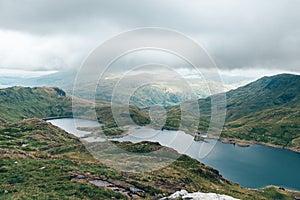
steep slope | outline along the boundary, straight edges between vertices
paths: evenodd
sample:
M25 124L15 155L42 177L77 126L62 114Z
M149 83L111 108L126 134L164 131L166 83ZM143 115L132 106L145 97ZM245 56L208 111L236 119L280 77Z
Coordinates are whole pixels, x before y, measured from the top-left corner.
M271 77L265 77L244 87L231 91L227 93L228 104L228 108L226 120L226 125L222 135L222 137L244 140L249 140L261 143L266 143L276 145L282 147L291 149L295 151L300 151L300 76L287 74L284 74Z
M51 88L47 87L12 87L0 89L0 118L12 122L16 122L23 119L34 118L68 117L73 117L72 100L76 102L76 116L89 119L91 115L90 112L92 111L91 106L93 109L93 104L87 101L84 101L78 98L72 99L72 96L68 95L62 90L56 87ZM98 120L105 123L104 130L108 135L120 132L113 118L111 108L105 100L97 100L96 107L96 112ZM131 115L123 118L127 119L132 118L138 125L147 125L150 121L149 116L140 110L137 106L131 105L129 109ZM124 110L128 110L127 106L120 106L120 109Z
M223 131L220 137L235 140L245 140L279 146L300 152L300 75L281 74L270 77L264 77L247 85L226 93L227 107L225 126ZM202 133L207 131L211 116L211 97L198 100L201 115L200 117L198 131ZM168 129L178 129L181 118L180 108L178 106L169 108L167 114L167 121L164 127ZM188 126L182 126L183 130L189 132ZM196 102L187 102L187 103L196 105Z
M294 108L280 107L281 108L268 109L258 112L253 113L241 118L227 123L222 134L222 138L229 138L234 139L255 141L256 142L270 144L300 152L300 113L299 109Z
M0 199L104 199L126 199L137 198L156 199L160 197L169 195L180 189L185 189L191 192L199 191L220 193L243 199L291 199L291 193L286 191L281 191L275 188L254 190L248 190L228 181L221 177L217 171L209 167L205 166L197 161L186 156L182 156L172 164L158 171L142 173L125 173L108 167L92 157L79 140L79 139L50 124L38 119L30 119L15 123L7 123L1 120L0 125L0 186L1 190L0 195ZM128 151L137 152L149 152L161 147L156 143L150 143L146 142L134 144L128 143L115 143L121 148ZM127 158L121 158L120 162L128 162ZM112 157L116 155L112 151ZM110 186L105 186L105 184L110 184Z
M18 121L22 119L30 118L34 117L39 118L51 117L64 116L72 116L71 101L71 97L67 96L65 92L58 88L34 87L35 88L23 87L12 87L8 88L0 89L0 108L1 112L0 117L6 120L11 121Z
M256 81L238 89L230 91L226 93L227 99L227 106L228 112L227 117L227 121L232 121L248 115L249 114L262 111L263 110L284 107L297 108L300 104L300 75L284 74L274 76L270 77L264 77Z

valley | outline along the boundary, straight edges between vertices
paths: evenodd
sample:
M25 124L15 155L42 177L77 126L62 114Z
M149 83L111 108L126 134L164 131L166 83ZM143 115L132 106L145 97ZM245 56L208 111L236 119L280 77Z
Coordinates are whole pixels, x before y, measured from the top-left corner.
M166 0L116 1L95 0L33 1L0 0L0 200L113 200L117 199L174 200L300 200L300 36L300 0L278 1L264 1L256 0L234 1L230 0L200 1Z
M59 187L63 186L69 193L68 194L76 199L86 195L90 198L97 196L121 198L144 198L149 199L166 196L182 189L192 192L199 191L220 193L243 199L291 199L300 194L289 190L281 190L275 187L269 187L261 189L246 189L225 179L215 170L200 163L196 160L184 155L162 170L137 174L133 172L126 173L110 168L93 157L79 139L54 126L39 119L50 118L74 117L74 110L76 113L75 117L90 119L92 115L91 111L94 107L97 119L105 125L98 128L84 127L79 128L85 131L91 131L91 136L108 138L123 137L128 128L127 126L119 127L114 118L109 101L102 99L97 99L95 104L71 95L56 87L12 87L0 89L1 122L0 126L1 134L0 146L1 152L1 185L6 199L12 199L30 195L41 200L45 195L57 198L67 195ZM265 77L247 85L226 93L227 103L227 112L224 130L221 135L220 141L242 145L256 143L299 152L300 147L299 92L300 78L296 75L283 74L272 77ZM174 105L166 106L166 123L162 126L164 130L181 130L193 135L196 127L196 132L205 133L208 129L211 112L211 106L210 97L195 102L184 102L198 106L201 111L201 116L199 120L192 115L187 117L186 126L179 126L181 114L180 105ZM129 105L129 115L124 117L125 121L132 120L139 126L156 128L149 115L149 107L139 107L135 105ZM129 151L146 152L155 150L161 146L154 142L114 142L119 147ZM96 182L107 182L113 187L97 186ZM115 154L116 158L122 163L125 157ZM194 127L189 127L196 119L199 125ZM52 187L45 187L46 181L51 182ZM75 110L72 106L72 101L76 101L77 106ZM170 149L171 154L178 156L178 152ZM124 108L121 104L118 109L122 112ZM25 173L19 173L21 168ZM136 191L129 188L139 188ZM36 177L29 179L24 177ZM119 188L117 191L111 188Z

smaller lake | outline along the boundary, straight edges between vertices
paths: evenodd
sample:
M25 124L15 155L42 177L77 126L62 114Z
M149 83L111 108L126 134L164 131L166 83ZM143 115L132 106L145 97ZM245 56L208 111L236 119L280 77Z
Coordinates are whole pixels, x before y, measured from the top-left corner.
M54 125L61 128L67 132L72 134L78 137L83 137L87 134L90 132L85 131L81 131L76 128L81 127L96 127L101 125L96 121L81 119L77 119L75 120L71 118L61 118L59 119L55 119L47 120L47 122L49 122Z
M240 147L229 144L224 144L218 141L207 139L207 143L194 141L192 136L180 131L162 131L149 128L138 128L133 128L129 135L122 138L114 139L120 141L130 141L136 143L136 142L147 141L158 142L162 145L175 149L180 153L183 153L192 157L207 165L217 169L224 177L245 187L252 188L260 188L269 185L276 185L291 189L300 190L300 154L286 150L258 145L253 145L249 147ZM67 119L59 119L49 120L47 121L79 137L82 137L89 132L80 131L75 127L92 127L101 125L98 122L87 120L76 119L76 126L73 119ZM89 142L100 142L105 140L102 138L91 138L85 138L83 139ZM203 157L207 152L209 152L208 156Z

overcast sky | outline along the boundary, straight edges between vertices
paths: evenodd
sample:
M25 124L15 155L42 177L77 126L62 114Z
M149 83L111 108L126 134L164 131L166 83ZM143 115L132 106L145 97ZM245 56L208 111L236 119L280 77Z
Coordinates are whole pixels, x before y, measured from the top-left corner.
M152 0L129 0L75 1L71 0L65 1L25 0L21 1L11 0L0 0L0 69L16 69L41 71L46 70L60 70L79 67L84 58L95 48L106 40L121 32L140 27L161 27L176 30L192 38L205 48L221 70L232 70L236 73L242 73L242 71L259 71L265 74L269 71L280 72L300 72L300 0L208 0L204 1L196 0L163 0L158 1Z

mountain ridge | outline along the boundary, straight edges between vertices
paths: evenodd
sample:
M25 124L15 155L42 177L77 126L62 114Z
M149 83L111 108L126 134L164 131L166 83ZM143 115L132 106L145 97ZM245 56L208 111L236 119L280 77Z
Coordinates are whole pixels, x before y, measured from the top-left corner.
M195 134L195 132L202 133L207 133L209 126L212 131L216 125L210 124L211 116L211 103L213 98L218 98L218 95L225 95L227 100L225 123L220 138L223 141L230 141L236 143L256 143L290 149L300 153L300 89L300 75L288 74L281 74L276 76L264 77L246 85L222 94L217 94L204 99L199 99L198 104L201 113L198 126L190 127L189 123L185 123L189 126L180 126L181 116L180 107L170 107L167 112L168 114L166 123L164 128L176 130L180 128L188 133ZM187 102L191 107L196 106L197 102ZM210 136L215 138L216 136Z
M300 152L300 85L300 76L292 74L280 74L275 76L264 77L254 82L227 93L227 113L225 127L222 133L221 137L226 138L257 142L264 144L272 144L278 147L290 149L294 151Z
M240 113L239 115L232 113L228 113L233 116L227 117L227 120L231 120L239 118L247 114L251 112L252 113L259 110L267 108L272 108L280 106L290 106L289 103L294 103L290 100L298 100L299 102L300 90L297 88L300 87L300 76L292 74L281 74L273 76L269 76L264 77L246 85L230 91L226 93L227 101L227 107L229 111L233 106L236 113ZM237 111L243 106L244 110L243 114ZM245 105L245 104L252 109L248 110ZM238 105L242 103L242 106ZM242 102L239 100L242 99Z
M296 151L300 151L300 80L300 76L291 74L282 74L274 76L265 77L241 87L226 93L227 103L227 114L224 129L221 135L221 140L241 140L273 145L283 148L287 148ZM37 117L41 118L63 116L72 116L72 98L59 89L33 88L12 87L14 88L0 89L0 102L1 112L0 117L6 120L13 121L17 121L24 118ZM197 129L200 133L206 132L210 123L211 101L210 97L198 101L201 114L200 119L195 119L195 116L191 116L184 122L183 131L194 133ZM118 129L113 117L109 104L103 104L100 100L100 106L96 108L98 120L105 123L104 129L106 133L110 135L120 134L121 130ZM163 129L178 129L181 121L181 114L179 106L167 107L167 116ZM129 117L142 126L150 123L149 110L145 109L141 109L132 105L130 109ZM89 115L84 107L88 105L82 105L83 109L79 110L85 118ZM199 120L198 126L192 127L192 120ZM15 94L16 97L6 96L10 94Z

